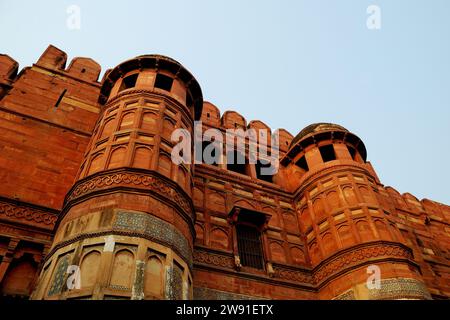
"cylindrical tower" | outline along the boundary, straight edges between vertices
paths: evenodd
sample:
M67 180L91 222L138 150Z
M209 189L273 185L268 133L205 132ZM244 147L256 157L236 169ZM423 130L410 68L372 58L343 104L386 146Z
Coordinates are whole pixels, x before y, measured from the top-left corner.
M327 123L317 123L307 127L294 138L286 155L281 161L285 177L289 177L287 185L294 192L300 226L305 235L315 284L319 291L319 299L394 299L411 298L418 299L429 298L429 294L421 280L419 266L413 262L411 249L406 246L397 227L379 201L378 189L381 185L370 163L366 162L366 150L364 144L358 137L341 126Z
M38 285L32 296L36 299L192 299L192 261L195 215L191 198L193 167L188 164L175 165L171 160L171 152L176 142L170 141L173 129L182 128L193 134L193 120L200 118L203 101L201 90L196 80L181 64L170 58L158 55L144 55L124 62L105 74L99 102L103 106L75 183L67 195L52 247L43 266Z

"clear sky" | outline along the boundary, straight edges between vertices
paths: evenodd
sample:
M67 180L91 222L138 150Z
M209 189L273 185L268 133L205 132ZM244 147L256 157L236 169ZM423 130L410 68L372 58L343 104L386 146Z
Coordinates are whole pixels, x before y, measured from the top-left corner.
M129 58L142 54L155 53L167 55L179 61L194 74L202 87L204 98L218 106L221 111L236 110L248 120L261 120L274 129L283 127L294 135L308 124L316 122L334 122L342 125L358 135L365 143L370 160L383 183L392 186L402 193L409 192L421 199L427 198L450 204L450 18L450 0L320 0L234 1L230 0L152 1L36 1L0 0L0 52L8 54L19 62L21 68L34 63L50 43L67 52L70 59L76 56L86 56L94 59L106 70ZM370 4L378 6L381 13L381 29L370 30L365 23L370 15L365 11ZM80 7L80 30L67 28L67 9L71 4Z

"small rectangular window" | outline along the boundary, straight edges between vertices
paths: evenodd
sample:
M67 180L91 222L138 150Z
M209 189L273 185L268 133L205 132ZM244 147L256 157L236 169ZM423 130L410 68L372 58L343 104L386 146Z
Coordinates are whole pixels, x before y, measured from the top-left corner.
M161 74L157 74L156 76L155 85L153 85L157 88L170 92L173 83L173 79L171 77Z
M309 171L309 169L305 156L302 156L296 163L296 165L306 171Z
M240 152L236 151L229 151L231 152L227 152L227 170L228 170L242 174L246 175L247 173L247 162L245 156L245 155Z
M119 92L120 91L121 91L135 87L138 75L139 74L135 74L125 77L122 81Z
M323 161L324 162L333 161L331 160L336 160L336 158L333 145L331 144L329 145L327 145L319 147L319 150L321 154Z
M355 160L356 154L356 150L352 147L347 145L347 147L352 159Z
M270 161L266 160L260 161L262 160L258 160L255 166L257 177L259 179L268 182L272 183L273 181L273 175L265 174L262 173L262 169L265 168L270 168L271 166L271 165Z

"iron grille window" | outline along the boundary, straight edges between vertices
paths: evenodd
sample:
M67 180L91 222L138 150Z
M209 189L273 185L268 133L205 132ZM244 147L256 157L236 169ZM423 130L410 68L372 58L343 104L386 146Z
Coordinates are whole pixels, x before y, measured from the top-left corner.
M248 225L238 224L236 227L238 243L238 250L240 259L242 266L246 266L251 267L258 269L263 269L263 257L262 250L260 233L257 228Z

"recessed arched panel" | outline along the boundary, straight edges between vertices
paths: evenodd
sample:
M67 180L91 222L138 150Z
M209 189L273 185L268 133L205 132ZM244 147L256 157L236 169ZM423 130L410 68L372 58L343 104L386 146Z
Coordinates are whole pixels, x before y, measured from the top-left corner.
M296 219L295 215L289 212L283 212L283 217L285 229L289 232L294 233L298 233L298 223Z
M96 251L91 251L84 256L82 260L80 268L81 274L81 288L86 288L93 287L97 280L98 276L98 272L100 264L100 256L101 258L100 252Z
M322 236L322 245L324 249L326 255L328 255L335 252L337 250L337 246L334 238L331 233L327 232Z
M112 118L105 121L100 139L102 139L111 136L112 134L115 130L115 118Z
M221 229L217 228L216 228L214 229L213 229L210 235L210 243L211 247L215 248L224 249L228 249L229 245L229 241L227 233Z
M119 289L131 289L132 285L132 280L134 277L135 269L134 256L130 251L126 250L121 250L115 254L110 283L110 286L115 287Z
M273 261L281 263L285 263L286 262L286 258L284 250L282 246L282 245L277 242L271 242L270 245L270 250L272 258Z
M363 220L360 220L356 222L356 227L358 231L362 241L369 241L373 239L373 234L371 229L367 221Z
M152 151L150 148L146 147L137 147L135 150L134 154L133 163L133 167L147 169L151 168L150 167L152 156Z
M298 247L292 247L290 250L292 259L295 264L301 264L305 263L305 257L304 253L302 249Z
M375 201L372 195L367 187L363 186L359 187L359 190L363 199L363 202L366 203L372 204L376 202Z
M378 219L374 221L374 224L376 228L381 239L386 240L391 240L391 237L386 225L382 220L378 220Z
M351 186L347 186L343 188L343 192L347 202L350 206L356 205L358 203L355 192Z
M89 169L88 174L89 175L99 171L103 170L104 166L104 154L102 153L98 153L100 154L97 154L92 158Z
M321 256L319 248L315 240L309 246L309 252L311 259L312 264L315 265L320 262L321 258Z
M343 247L347 247L352 245L355 243L354 242L350 227L348 225L344 224L339 226L338 226L337 230L339 235L340 240Z
M312 224L312 220L309 212L309 208L306 206L302 209L300 217L300 221L304 229L303 231L305 232L308 228L310 228Z
M207 201L207 207L212 210L221 212L225 211L225 197L219 193L217 192L212 192L208 194Z
M177 181L178 183L182 188L186 188L187 186L187 182L188 176L186 170L181 166L178 167L178 172Z
M162 262L157 256L151 256L147 261L145 269L144 282L144 294L146 299L151 298L162 298L164 295L164 267Z
M171 165L172 163L170 157L165 154L161 153L159 157L159 162L158 166L159 172L169 178L170 178L171 174Z
M110 161L109 159L108 169L120 167L125 165L126 148L124 147L118 147L111 152Z
M318 198L314 200L313 205L315 217L316 221L319 221L325 218L325 209L323 204L322 199Z
M141 129L146 131L150 131L154 132L157 131L158 125L158 120L157 122L158 116L158 115L152 112L145 112L143 115Z
M393 236L393 240L395 241L404 242L404 240L401 233L394 224L391 223L389 226L390 229Z
M193 196L194 201L194 205L198 206L203 207L203 203L204 195L202 190L196 187L194 187Z
M266 210L268 211L272 214L271 215L269 222L269 226L272 227L279 228L280 226L280 218L278 217L278 213L274 210Z
M134 116L135 118L134 112L129 112L125 114L124 114L121 121L119 130L121 130L133 128L134 124Z
M326 198L328 204L333 210L341 207L340 200L338 195L336 191L332 191L327 193Z
M168 119L170 118L165 117L163 121L163 135L166 139L170 140L172 134L175 129L176 124L175 124L174 120Z
M196 238L196 243L201 244L205 243L204 242L204 230L203 226L198 223L195 224Z

